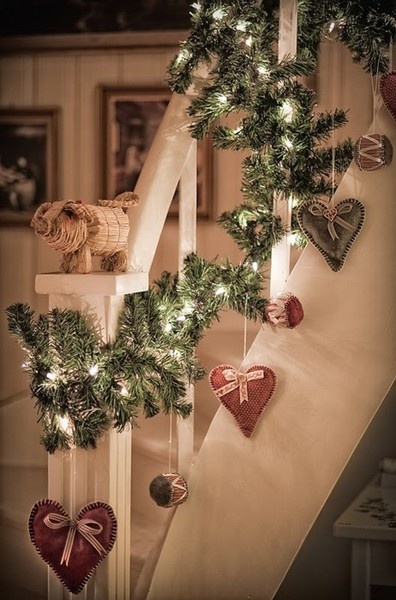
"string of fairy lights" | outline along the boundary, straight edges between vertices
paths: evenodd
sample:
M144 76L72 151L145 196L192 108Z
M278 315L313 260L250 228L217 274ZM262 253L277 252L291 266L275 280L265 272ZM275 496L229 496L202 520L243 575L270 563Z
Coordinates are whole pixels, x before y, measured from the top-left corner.
M273 246L287 234L289 243L306 243L296 218L296 211L303 201L334 194L333 173L342 173L353 157L352 140L345 140L333 148L326 145L335 130L346 123L346 113L340 109L321 113L317 111L315 92L304 85L301 79L314 73L319 43L323 32L342 41L367 71L382 72L387 68L387 54L396 29L395 17L384 0L333 1L324 3L302 0L298 4L298 50L296 56L278 60L276 50L279 31L278 1L272 0L201 0L191 3L191 32L168 69L169 86L174 92L183 93L193 84L195 74L203 63L210 72L188 109L192 118L191 135L199 140L210 132L215 148L245 152L242 164L242 203L219 217L218 221L244 253L244 259L236 266L227 261L208 261L192 253L186 258L182 277L165 272L145 293L126 295L115 338L111 343L102 343L98 324L90 325L87 316L77 311L55 309L36 318L32 309L26 304L14 304L7 309L9 329L27 355L23 368L30 380L30 388L43 429L42 442L47 451L95 447L99 438L112 426L118 430L135 425L141 410L146 417L153 417L161 411L187 417L193 408L185 399L187 386L205 376L196 356L197 343L223 310L234 310L248 319L266 323L265 279L262 268L269 259ZM292 207L292 226L287 232L279 217L273 214L273 198L280 194ZM238 120L232 127L226 123L230 114Z

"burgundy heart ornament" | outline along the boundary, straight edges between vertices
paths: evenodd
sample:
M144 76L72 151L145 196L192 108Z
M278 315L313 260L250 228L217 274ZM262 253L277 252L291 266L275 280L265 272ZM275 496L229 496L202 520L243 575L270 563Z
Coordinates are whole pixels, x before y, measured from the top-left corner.
M28 527L30 538L38 553L45 562L51 567L65 587L73 594L78 594L83 588L99 564L110 551L116 539L117 524L113 509L107 504L100 502L95 502L84 506L75 519L71 519L61 504L53 500L44 499L37 502L32 508L28 523Z
M351 247L363 227L365 216L365 208L361 202L353 198L348 198L331 207L317 200L306 202L300 206L296 215L301 228L311 242L321 253L332 270L336 272L342 268Z
M385 74L381 77L380 84L380 92L384 103L388 111L396 122L396 71L390 72L392 73Z
M236 371L231 365L225 364L216 367L209 373L209 379L212 390L221 403L230 411L242 432L248 438L252 436L258 421L264 409L272 397L276 387L276 375L269 367L262 365L253 365L245 373Z

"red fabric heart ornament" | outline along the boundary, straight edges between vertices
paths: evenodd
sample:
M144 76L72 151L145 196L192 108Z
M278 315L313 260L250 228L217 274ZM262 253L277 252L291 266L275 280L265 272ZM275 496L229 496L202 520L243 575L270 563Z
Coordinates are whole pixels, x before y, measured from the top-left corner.
M381 77L380 84L380 90L383 101L387 109L392 117L396 122L396 71L386 74Z
M117 523L113 510L109 505L99 502L88 504L82 509L73 521L60 503L49 499L44 499L37 502L32 508L28 522L28 526L30 538L38 553L42 558L53 570L67 589L74 594L78 594L83 588L99 564L112 548L116 539Z
M254 431L261 414L273 395L276 387L276 375L269 367L262 365L253 365L244 373L236 371L232 366L226 364L215 367L209 374L209 379L212 390L221 403L230 411L242 432L247 437L251 437Z

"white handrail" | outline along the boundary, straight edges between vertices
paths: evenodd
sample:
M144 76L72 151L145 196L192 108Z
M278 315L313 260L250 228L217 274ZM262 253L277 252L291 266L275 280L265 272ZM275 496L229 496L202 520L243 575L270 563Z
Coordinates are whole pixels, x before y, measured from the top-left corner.
M131 268L135 271L149 271L151 266L170 205L180 178L190 149L193 143L189 128L191 120L187 114L187 110L190 103L190 96L173 93L149 151L138 180L135 189L140 198L140 204L130 212L131 225L129 239L128 261Z

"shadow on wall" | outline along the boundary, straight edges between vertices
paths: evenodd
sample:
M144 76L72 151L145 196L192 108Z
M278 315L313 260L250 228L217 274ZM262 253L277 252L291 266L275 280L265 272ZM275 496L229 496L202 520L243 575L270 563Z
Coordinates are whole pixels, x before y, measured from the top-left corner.
M396 384L394 384L379 410L353 454L293 563L282 584L274 600L310 600L316 598L323 600L349 600L351 541L347 539L334 537L332 533L333 524L340 515L349 505L377 471L380 460L384 457L396 457L396 440L393 428L388 424L396 422ZM394 600L396 596L395 588L376 586L372 591L371 600ZM367 481L367 472L372 474Z

